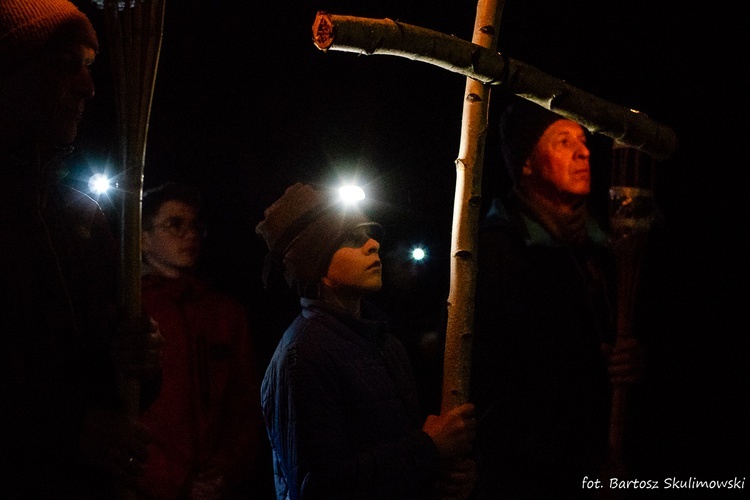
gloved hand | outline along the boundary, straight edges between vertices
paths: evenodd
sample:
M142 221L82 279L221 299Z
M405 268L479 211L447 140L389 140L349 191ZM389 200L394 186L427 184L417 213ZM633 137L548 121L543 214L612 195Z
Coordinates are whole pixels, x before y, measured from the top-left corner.
M642 380L645 370L645 364L643 351L639 342L632 337L617 340L613 348L608 344L602 344L602 351L608 360L608 371L612 385L618 385L631 384Z
M79 443L81 453L90 463L105 471L122 484L127 485L133 485L136 479L143 474L143 468L148 456L148 445L152 439L151 434L146 427L135 419L114 411L104 410L90 410L85 419Z
M189 490L189 500L213 500L222 498L225 492L226 484L224 476L220 471L213 469L208 469L199 473L191 482Z
M436 487L437 498L443 500L464 500L470 498L476 484L477 477L476 462L468 457L456 460L448 461L441 470L440 476L437 482Z
M160 373L162 367L164 338L161 334L157 323L151 318L145 315L133 321L122 321L118 324L116 333L112 345L112 353L121 374L125 376L141 379L152 377Z

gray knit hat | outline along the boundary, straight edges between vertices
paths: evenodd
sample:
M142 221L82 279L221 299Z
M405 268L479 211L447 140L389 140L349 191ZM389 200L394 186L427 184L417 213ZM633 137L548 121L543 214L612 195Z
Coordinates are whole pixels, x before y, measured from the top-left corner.
M56 37L63 36L83 43L98 51L98 40L94 29L87 16L68 0L1 0L0 5L0 74L13 70L17 65L38 55L50 41L55 41Z
M338 200L333 190L315 189L311 185L296 183L286 189L282 196L264 211L264 219L256 227L256 233L263 238L269 250L264 267L264 283L268 284L268 276L274 266L278 267L283 273L289 286L301 296L314 297L319 279L325 275L333 255L350 231L358 227L366 226L373 238L380 241L383 235L383 230L380 224L370 221L356 206L347 206Z
M521 176L522 167L546 129L553 123L563 117L552 112L535 103L519 97L513 97L499 120L501 149L509 175L513 183L517 184Z

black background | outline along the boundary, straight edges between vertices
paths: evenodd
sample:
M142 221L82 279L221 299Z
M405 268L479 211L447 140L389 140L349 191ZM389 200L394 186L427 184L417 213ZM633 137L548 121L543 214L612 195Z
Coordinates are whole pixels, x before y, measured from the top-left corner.
M364 56L316 49L310 31L317 11L401 21L471 40L476 4L470 1L403 0L254 2L247 0L167 0L164 35L151 116L144 181L146 189L171 179L201 187L209 210L210 229L203 267L216 285L249 305L262 365L294 310L294 301L280 290L263 291L259 275L265 248L253 231L265 208L295 181L332 182L355 175L379 204L379 216L388 230L384 251L395 265L380 300L408 306L407 322L428 331L439 324L447 288L451 220L465 78L435 67L391 56ZM658 164L655 194L664 221L655 232L643 266L639 304L639 334L648 352L648 378L634 395L628 440L633 473L643 479L685 478L721 479L747 475L747 339L746 242L747 57L740 43L749 28L740 3L721 0L702 4L663 0L571 1L507 0L502 17L497 50L609 101L639 110L676 131L680 145L674 156ZM99 93L89 106L78 140L81 171L101 169L110 162L114 133L113 89L105 44L93 71ZM610 165L608 138L593 136L594 204L605 199ZM494 141L488 141L484 170L485 201L507 185ZM427 244L431 258L419 267L399 260L402 253L417 243ZM101 13L86 2L77 2L91 17L101 34ZM502 99L499 93L491 100L491 122ZM433 372L418 363L422 378L433 378Z

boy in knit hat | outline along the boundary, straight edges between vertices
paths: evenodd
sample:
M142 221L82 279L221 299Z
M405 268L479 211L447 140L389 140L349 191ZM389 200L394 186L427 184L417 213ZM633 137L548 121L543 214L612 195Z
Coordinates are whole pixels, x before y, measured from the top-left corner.
M0 189L0 312L3 347L0 351L0 440L3 466L0 470L0 480L5 498L114 498L116 480L128 485L141 472L149 439L148 429L119 411L117 384L119 375L141 379L142 405L152 402L159 388L161 336L156 325L145 318L135 324L115 326L117 259L116 244L100 207L92 199L58 182L61 156L75 138L86 100L92 97L95 89L88 70L98 51L97 35L87 17L68 0L1 0L0 5L0 168L4 177Z
M477 498L587 498L580 484L582 476L597 477L605 465L611 384L631 383L638 377L638 346L634 340L611 349L614 331L613 292L610 257L605 247L606 235L586 210L591 186L590 157L586 131L578 124L521 98L513 98L500 120L500 140L505 163L514 186L503 200L495 200L480 229L474 351L472 359L471 393L482 422L478 430L479 478L477 485Z
M300 294L302 311L285 332L267 368L261 390L261 403L272 448L277 498L319 498L428 499L439 492L465 499L473 487L474 473L473 462L465 458L473 443L475 423L472 404L463 405L444 415L422 418L409 360L402 344L389 332L386 318L364 298L382 288L380 251L383 232L381 226L365 217L356 207L345 206L328 191L297 182L265 211L265 218L255 229L269 247L269 265L280 265L289 285Z

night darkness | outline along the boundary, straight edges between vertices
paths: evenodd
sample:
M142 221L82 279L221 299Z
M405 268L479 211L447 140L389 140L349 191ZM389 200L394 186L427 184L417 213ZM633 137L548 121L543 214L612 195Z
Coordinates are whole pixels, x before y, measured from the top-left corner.
M404 314L404 323L426 331L439 328L447 286L453 196L465 78L435 67L391 56L362 56L340 52L321 53L311 42L311 29L316 12L394 19L471 40L476 6L474 1L393 0L276 2L263 6L249 0L166 0L165 30L150 123L144 182L147 189L169 179L200 186L207 201L210 229L202 268L216 285L246 303L254 323L261 365L295 312L295 302L280 286L264 292L260 276L265 247L253 230L267 207L294 181L331 182L356 174L379 204L377 216L386 226L385 254L391 261L390 287L377 298ZM611 102L637 109L676 130L680 144L675 156L658 164L655 195L664 220L654 232L642 271L638 329L648 355L648 378L633 398L629 447L632 472L644 479L685 478L722 479L748 476L747 409L747 322L739 314L747 305L746 255L739 255L748 236L745 138L748 80L739 38L748 31L746 14L728 0L700 4L663 0L584 0L578 1L506 0L497 50ZM80 173L110 161L115 123L111 76L104 46L93 70L98 93L89 106L77 141ZM591 137L596 203L605 199L610 166L609 139ZM508 186L494 140L489 139L484 164L484 201ZM431 259L419 268L400 260L401 253L417 243L428 245ZM77 1L102 34L100 14L84 1ZM423 379L433 377L433 363L416 364ZM493 90L490 114L504 101L501 92Z

